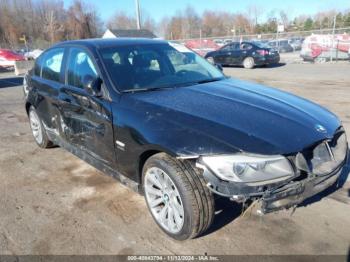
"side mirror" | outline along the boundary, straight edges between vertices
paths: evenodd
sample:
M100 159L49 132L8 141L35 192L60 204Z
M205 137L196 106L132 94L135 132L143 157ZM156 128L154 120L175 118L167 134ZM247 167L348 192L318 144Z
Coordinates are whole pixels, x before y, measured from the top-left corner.
M93 96L95 96L97 97L101 95L101 91L102 79L98 77L95 77L91 75L85 75L83 78L83 86L87 93Z
M218 69L222 72L223 72L223 68L221 64L215 64L215 65L217 68Z

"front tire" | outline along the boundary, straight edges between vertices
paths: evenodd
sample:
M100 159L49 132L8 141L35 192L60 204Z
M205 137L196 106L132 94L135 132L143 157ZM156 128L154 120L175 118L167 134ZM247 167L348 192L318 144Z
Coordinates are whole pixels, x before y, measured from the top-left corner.
M53 143L49 140L44 127L41 120L33 106L31 106L28 113L30 124L30 125L34 139L38 146L42 148L49 148L53 146Z
M171 237L177 240L182 240L194 238L207 230L213 221L214 215L214 199L212 194L206 186L203 178L199 171L189 161L176 159L164 153L159 153L149 158L146 162L143 168L143 189L147 205L155 221L164 232Z
M246 57L243 62L243 64L244 68L249 69L250 69L254 68L255 64L254 59L251 57Z

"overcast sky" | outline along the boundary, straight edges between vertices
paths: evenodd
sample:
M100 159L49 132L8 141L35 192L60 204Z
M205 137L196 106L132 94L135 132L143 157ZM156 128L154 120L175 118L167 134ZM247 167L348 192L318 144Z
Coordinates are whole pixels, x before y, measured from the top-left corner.
M235 12L243 12L251 5L256 5L260 7L264 10L265 16L274 10L286 10L290 18L293 18L301 14L313 14L319 11L334 9L344 11L342 10L350 9L350 0L190 0L139 0L142 11L143 9L150 16L154 18L158 22L165 16L170 16L176 13L177 10L184 9L187 5L191 5L199 14L203 12L203 10L215 10ZM88 0L85 2L90 2L97 8L102 19L106 21L117 11L121 11L133 16L135 12L135 0ZM73 0L64 0L66 7Z

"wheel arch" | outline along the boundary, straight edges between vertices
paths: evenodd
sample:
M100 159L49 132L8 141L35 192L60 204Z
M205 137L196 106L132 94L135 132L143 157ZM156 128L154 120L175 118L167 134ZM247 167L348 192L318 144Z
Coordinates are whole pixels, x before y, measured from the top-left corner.
M29 110L32 105L32 102L31 104L28 100L25 104L25 109L28 116L29 114Z
M156 154L161 153L165 153L173 157L177 157L177 154L173 152L172 151L156 145L152 145L154 146L149 146L140 154L138 158L137 171L139 182L142 183L142 172L144 165L149 158Z

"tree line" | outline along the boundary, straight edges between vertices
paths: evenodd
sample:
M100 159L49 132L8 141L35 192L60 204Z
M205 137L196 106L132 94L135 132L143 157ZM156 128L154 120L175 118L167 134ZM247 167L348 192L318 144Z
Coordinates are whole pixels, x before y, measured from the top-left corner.
M321 12L311 15L302 15L295 17L290 17L286 11L282 10L271 10L266 13L263 8L256 6L251 6L247 7L245 12L213 11L205 11L199 15L190 5L183 10L179 11L172 17L163 19L160 24L160 29L166 39L183 39L203 37L209 37L228 36L246 34L252 34L277 33L277 26L283 24L286 32L317 30L328 29L333 27L334 17L336 18L336 28L350 27L350 9L342 12L337 12L333 10Z
M65 9L63 0L0 0L0 47L16 48L24 45L24 40L28 41L29 45L34 47L45 48L59 41L74 39L78 39L96 37L100 35L103 24L95 8L83 1L77 0L73 1L69 7Z
M336 18L336 28L350 27L350 9L340 12L333 10L318 12L312 15L300 15L296 17L290 17L286 11L282 10L266 10L256 5L252 5L247 7L245 12L215 11L207 10L200 14L190 5L178 11L172 17L164 17L158 24L143 10L143 27L154 31L160 36L171 40L205 37L210 37L229 36L245 34L253 34L276 33L278 25L283 24L286 32L317 30L328 29L333 27L334 17ZM136 29L136 20L135 16L117 12L114 16L107 21L107 26L111 28L119 28Z
M62 0L0 0L0 47L16 48L24 45L24 39L28 41L29 45L36 48L45 48L57 42L67 40L100 37L106 28L115 29L136 29L136 16L117 10L113 16L103 22L95 7L86 0L75 0L66 8ZM268 10L252 4L246 8L245 12L215 11L207 10L199 14L192 6L188 6L176 12L173 16L165 17L157 22L146 11L142 9L141 24L142 28L149 29L157 35L166 39L187 39L191 38L227 36L246 34L276 33L278 24L283 24L286 31L304 31L317 29L332 28L335 16L336 28L345 27L350 27L350 10L339 12L332 10L324 12L319 12L312 15L301 15L297 17L290 17L285 10Z

